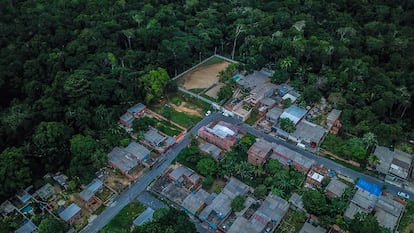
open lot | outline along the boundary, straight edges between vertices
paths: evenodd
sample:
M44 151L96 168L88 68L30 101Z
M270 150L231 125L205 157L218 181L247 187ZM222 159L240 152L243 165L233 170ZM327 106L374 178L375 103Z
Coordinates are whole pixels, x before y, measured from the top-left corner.
M113 233L122 232L128 232L132 225L135 218L145 210L145 207L141 204L137 202L132 202L123 208L120 213L114 217L102 230L101 232L109 232Z
M218 75L220 71L224 70L230 63L224 61L219 63L207 65L203 65L199 67L198 67L186 74L182 77L183 81L183 87L188 90L195 89L203 89L211 87L213 84L218 83L219 79Z
M206 95L215 99L219 98L218 97L218 95L217 95L220 90L224 85L225 87L225 84L220 82L218 83L213 87L209 89L209 90L204 93Z

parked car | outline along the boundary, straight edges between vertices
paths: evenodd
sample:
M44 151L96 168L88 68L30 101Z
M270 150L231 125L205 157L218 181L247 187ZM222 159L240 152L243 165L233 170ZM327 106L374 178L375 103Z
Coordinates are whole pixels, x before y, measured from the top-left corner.
M410 198L409 194L405 193L406 192L399 191L397 194L398 196L405 199L409 199Z

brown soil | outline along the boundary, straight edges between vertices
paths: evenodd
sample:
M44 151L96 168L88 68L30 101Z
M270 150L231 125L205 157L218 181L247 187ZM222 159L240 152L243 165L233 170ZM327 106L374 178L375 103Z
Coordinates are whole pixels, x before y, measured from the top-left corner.
M216 83L218 83L219 78L218 76L219 72L225 69L230 63L228 62L223 62L215 64L206 66L199 67L186 74L183 78L184 82L183 86L188 90L191 89L197 89L208 88L212 85Z
M222 87L226 85L223 83L218 83L218 84L206 92L204 93L207 95L213 98L217 99L218 97L217 95L219 91L221 88Z
M119 191L124 188L128 185L129 181L127 178L122 175L118 175L114 173L111 169L107 169L107 170L109 173L109 174L105 181L105 184L111 188L116 191Z
M186 102L182 102L179 106L172 104L171 104L175 110L179 112L183 112L187 113L191 115L201 116L200 112L195 109L190 109L192 108L185 107Z

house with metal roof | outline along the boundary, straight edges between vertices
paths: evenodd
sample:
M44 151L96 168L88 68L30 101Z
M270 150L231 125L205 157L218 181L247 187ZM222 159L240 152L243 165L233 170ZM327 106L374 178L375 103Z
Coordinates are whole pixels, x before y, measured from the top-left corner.
M286 111L284 111L281 115L280 118L287 118L289 119L296 125L306 116L307 112L308 111L295 105L293 105L284 110Z
M50 198L56 194L56 192L54 188L51 184L47 183L46 184L37 190L34 195L38 197L42 200L44 201L48 201L49 199Z
M0 213L3 215L1 216L6 216L10 213L17 209L9 200L7 200L3 202L0 206Z
M145 113L146 109L146 106L144 104L140 103L137 104L131 107L127 110L127 114L128 113L135 117L136 118L140 117L141 116Z
M152 221L153 215L155 211L151 208L149 206L145 211L140 214L133 222L133 224L139 226L147 222L148 222Z
M220 148L213 144L207 142L199 145L200 152L201 151L211 156L212 156L213 159L217 161L220 161L222 158L221 154L222 150Z
M306 221L299 232L300 233L326 233L327 231L326 229L321 227L322 226L314 226L311 224L307 222Z
M29 220L30 221L25 222L21 227L16 230L15 229L15 233L31 233L36 232L37 228L37 227L33 222Z
M119 147L115 147L108 155L108 161L109 165L115 168L116 168L123 174L127 177L132 180L136 178L135 177L131 175L131 171L136 167L138 166L139 162L139 160L129 152L124 149Z
M275 159L285 165L292 165L296 168L295 169L303 173L307 173L313 164L315 164L315 161L306 157L301 154L286 147L278 144L273 146L273 152L271 156L270 157L271 159Z
M32 195L31 195L25 190L20 190L20 191L16 193L16 197L24 204L26 204L32 199Z
M285 95L291 91L292 91L295 89L289 85L285 83L284 83L280 85L279 85L278 89L278 93L280 96L284 96Z
M272 152L273 146L273 144L263 139L259 139L250 147L247 153L248 155L248 162L254 165L263 165L267 160Z
M212 214L219 219L222 220L226 219L231 212L232 208L231 207L231 201L237 196L241 195L245 195L250 189L250 187L237 179L232 177L228 182L221 192L212 200L211 204L206 207L199 215L199 219L202 221L206 221L211 213Z
M325 189L326 195L332 198L341 197L345 190L348 186L346 184L335 178L332 178L330 182Z
M375 216L376 216L380 226L391 229L393 231L394 231L398 224L401 218L404 211L404 205L399 202L394 200L389 196L380 196L374 208L375 212Z
M81 216L81 209L77 204L73 203L61 212L59 213L59 217L64 221L71 225Z
M392 152L389 148L381 146L376 146L375 149L374 154L378 159L378 163L376 166L376 170L381 173L386 175L389 171L394 155L393 150Z
M413 163L412 156L402 151L395 149L393 159L390 166L389 173L394 175L403 179L408 179L411 175L413 167Z
M277 102L275 99L267 97L264 98L259 101L259 106L258 110L263 114L269 109L275 106Z
M294 137L295 141L304 143L308 145L313 148L315 147L319 147L327 133L327 130L321 126L315 124L305 120L301 120L298 124L297 123L296 130L289 136Z
M134 118L135 120L134 116L127 112L127 113L124 114L120 117L118 123L126 127L131 128L133 124Z
M92 182L87 185L83 191L81 191L79 195L82 200L87 203L91 202L91 201L94 197L95 193L102 189L103 185L103 182L100 180L95 178Z
M214 121L209 124L209 125L201 127L198 131L198 136L219 147L225 150L230 150L232 146L236 144L237 141L239 136L239 132L238 128L231 124L223 121Z
M168 178L177 183L181 183L185 182L188 189L190 189L197 185L201 182L202 176L198 174L194 171L191 169L187 167L177 163L177 164L173 170L168 174Z
M371 213L374 209L375 204L376 204L378 199L382 192L380 186L370 183L369 183L362 179L359 179L356 185L356 191L352 199L350 204L345 212L344 216L350 219L353 219L356 213L360 212Z
M296 193L292 193L291 198L290 196L289 203L292 205L290 205L292 209L297 210L301 210L305 211L303 204L302 197L302 196Z
M254 72L245 76L241 76L241 78L237 80L237 84L248 90L253 90L255 87L265 85L263 84L270 83L271 80L270 79L267 75L262 73L259 71L252 71Z
M176 143L175 139L166 135L165 135L156 129L152 127L150 127L150 129L144 134L143 141L144 144L148 144L149 146L154 148L156 150L161 153L164 153L165 151Z
M328 115L326 121L328 128L329 132L333 134L337 134L342 125L339 119L341 115L342 111L337 109L332 109L332 110Z
M144 162L148 159L150 155L150 151L147 148L140 144L133 141L129 143L129 145L124 149L136 157L139 161Z
M279 122L280 117L282 114L283 113L283 109L277 107L273 107L267 112L265 118L269 121L276 124Z
M194 191L189 195L185 198L182 204L183 209L189 213L194 216L197 216L206 205L206 202L210 195L209 193L202 189L201 189L197 191Z

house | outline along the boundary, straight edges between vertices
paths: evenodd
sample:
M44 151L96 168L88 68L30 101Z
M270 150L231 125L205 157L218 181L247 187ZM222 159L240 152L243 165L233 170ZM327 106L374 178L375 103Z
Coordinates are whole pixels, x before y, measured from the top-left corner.
M127 151L137 158L140 162L145 162L150 156L150 152L147 148L142 145L135 142L130 142L128 146L124 149Z
M239 100L239 98L234 100L230 103L231 104L226 105L223 111L223 113L227 114L235 118L244 122L245 121L249 118L253 109L248 103L243 100Z
M289 203L283 199L277 196L268 195L260 207L254 213L248 220L243 216L238 216L227 232L228 233L261 233L265 228L270 221L275 227L280 223L282 219L287 212L289 208Z
M345 190L348 186L346 184L335 178L332 178L330 182L325 189L326 195L331 198L341 197Z
M283 111L282 109L277 107L274 107L272 108L267 112L265 117L266 119L267 120L275 124L277 124L279 121L280 116L282 115Z
M66 175L59 172L57 173L53 176L53 179L61 186L65 189L69 188L68 187L68 177Z
M127 110L127 113L133 116L133 117L138 118L144 114L146 110L146 106L141 103L139 103L131 107Z
M306 221L299 232L300 233L325 233L328 231L320 226L314 226L311 224L307 222Z
M0 213L3 215L1 216L6 216L10 213L17 209L10 201L7 200L3 202L0 206Z
M279 85L278 89L278 93L280 96L284 96L285 95L291 91L292 91L295 89L289 85L285 83L284 83L280 85Z
M392 231L394 231L400 220L404 211L404 205L399 202L398 202L387 196L380 196L374 208L375 214L379 223L382 227L388 228Z
M222 158L221 154L222 150L213 144L207 142L199 145L199 149L204 153L209 155L212 156L213 159L217 161L220 161Z
M77 204L73 203L65 209L60 213L59 212L59 217L64 221L71 225L81 216L81 209Z
M380 146L376 146L375 149L374 154L378 159L378 163L376 166L376 170L381 173L385 175L387 175L389 171L394 155L393 151L386 147Z
M340 129L342 126L341 122L339 120L341 113L341 111L336 109L332 109L332 110L328 115L326 121L328 128L329 132L333 134L337 134Z
M21 204L26 204L32 199L32 195L31 195L25 190L20 190L17 194L16 192L16 197L23 203Z
M150 127L149 131L147 131L144 135L144 139L151 145L155 147L160 147L163 145L161 145L166 139L166 137L158 132L159 131L152 127Z
M94 198L95 193L102 189L103 185L102 181L98 179L95 178L92 182L88 184L85 188L79 195L82 200L88 204L95 201L95 196Z
M37 228L35 224L31 221L30 220L26 222L25 222L22 226L13 232L17 233L31 233L36 232Z
M394 175L403 179L408 179L411 175L413 167L412 156L402 151L395 149L393 159L390 166L389 173Z
M147 222L148 222L152 221L153 215L155 211L151 208L148 207L145 211L140 214L133 222L133 224L139 226Z
M42 200L46 202L53 196L56 194L54 187L50 184L48 183L46 184L40 188L35 192L34 196L38 197Z
M413 166L412 156L404 152L397 149L392 150L388 148L380 146L376 146L374 153L377 157L379 161L378 165L376 166L376 170L381 173L387 175L395 176L401 179L407 180L412 174Z
M144 135L144 141L149 144L149 145L161 153L165 152L166 150L176 143L175 139L171 137L165 135L160 132L156 129L152 127L150 127L150 128Z
M277 85L271 83L267 83L255 87L255 88L250 91L250 95L244 100L249 103L256 108L259 107L260 103L259 103L263 98L271 96L276 90L277 89Z
M228 182L221 192L213 199L210 205L203 209L199 215L199 219L202 221L206 221L211 213L212 214L219 219L222 220L226 219L231 212L232 208L231 207L231 202L235 197L240 195L244 195L250 190L249 186L238 180L232 177Z
M291 208L295 210L300 210L305 211L303 204L302 197L302 196L296 193L293 193L290 198L289 201L290 205L291 203Z
M235 145L238 139L238 132L239 132L238 128L231 124L223 121L214 121L209 124L209 125L201 127L198 131L198 136L219 147L225 150L230 150L233 145Z
M131 128L133 126L134 116L130 114L128 112L124 114L120 117L118 123L126 127Z
M210 195L209 193L202 189L193 192L185 198L182 204L183 209L189 213L194 216L197 216L206 205L206 202Z
M268 75L268 73L264 73L259 71L254 71L254 72L245 76L241 76L240 79L237 80L237 84L241 86L245 89L249 90L253 90L255 88L259 86L262 86L271 81Z
M311 187L321 187L322 185L322 180L324 179L324 175L321 173L317 173L319 172L312 169L314 167L313 165L311 169L308 173L306 179L306 185L310 186Z
M108 161L109 165L117 169L128 178L133 181L136 177L132 176L131 172L134 168L138 166L139 162L138 158L137 158L123 148L115 147L108 155Z
M283 164L286 165L292 165L296 168L295 169L303 173L307 173L313 164L315 164L315 161L311 159L307 158L301 154L286 147L281 145L274 145L273 148L273 152L271 156L270 157L277 160Z
M273 99L268 97L265 97L259 101L259 109L258 107L259 112L261 115L265 114L268 110L269 109L273 108L276 104L277 103L276 100Z
M301 120L298 124L297 123L296 130L292 133L290 138L294 138L294 141L299 142L305 143L306 144L313 148L318 147L320 146L327 132L324 128L318 125L317 125L305 120Z
M287 118L289 119L296 125L306 116L307 112L308 111L295 105L293 105L284 110L286 111L284 111L281 115L280 118Z
M182 183L184 182L191 185L188 187L191 188L195 186L201 182L202 176L201 176L191 169L184 166L180 164L176 164L178 165L168 174L168 178L177 183Z
M290 99L291 103L295 103L298 97L295 96L289 93L285 93L287 94L283 95L282 100L287 101L285 100Z
M344 216L350 219L353 219L355 214L359 212L363 212L368 213L372 212L377 201L382 192L380 187L375 184L369 183L362 179L359 179L356 185L357 190L352 199L350 204L345 212Z
M259 140L257 140L249 149L247 153L248 155L248 162L254 165L263 165L267 160L272 152L273 144L263 139Z

